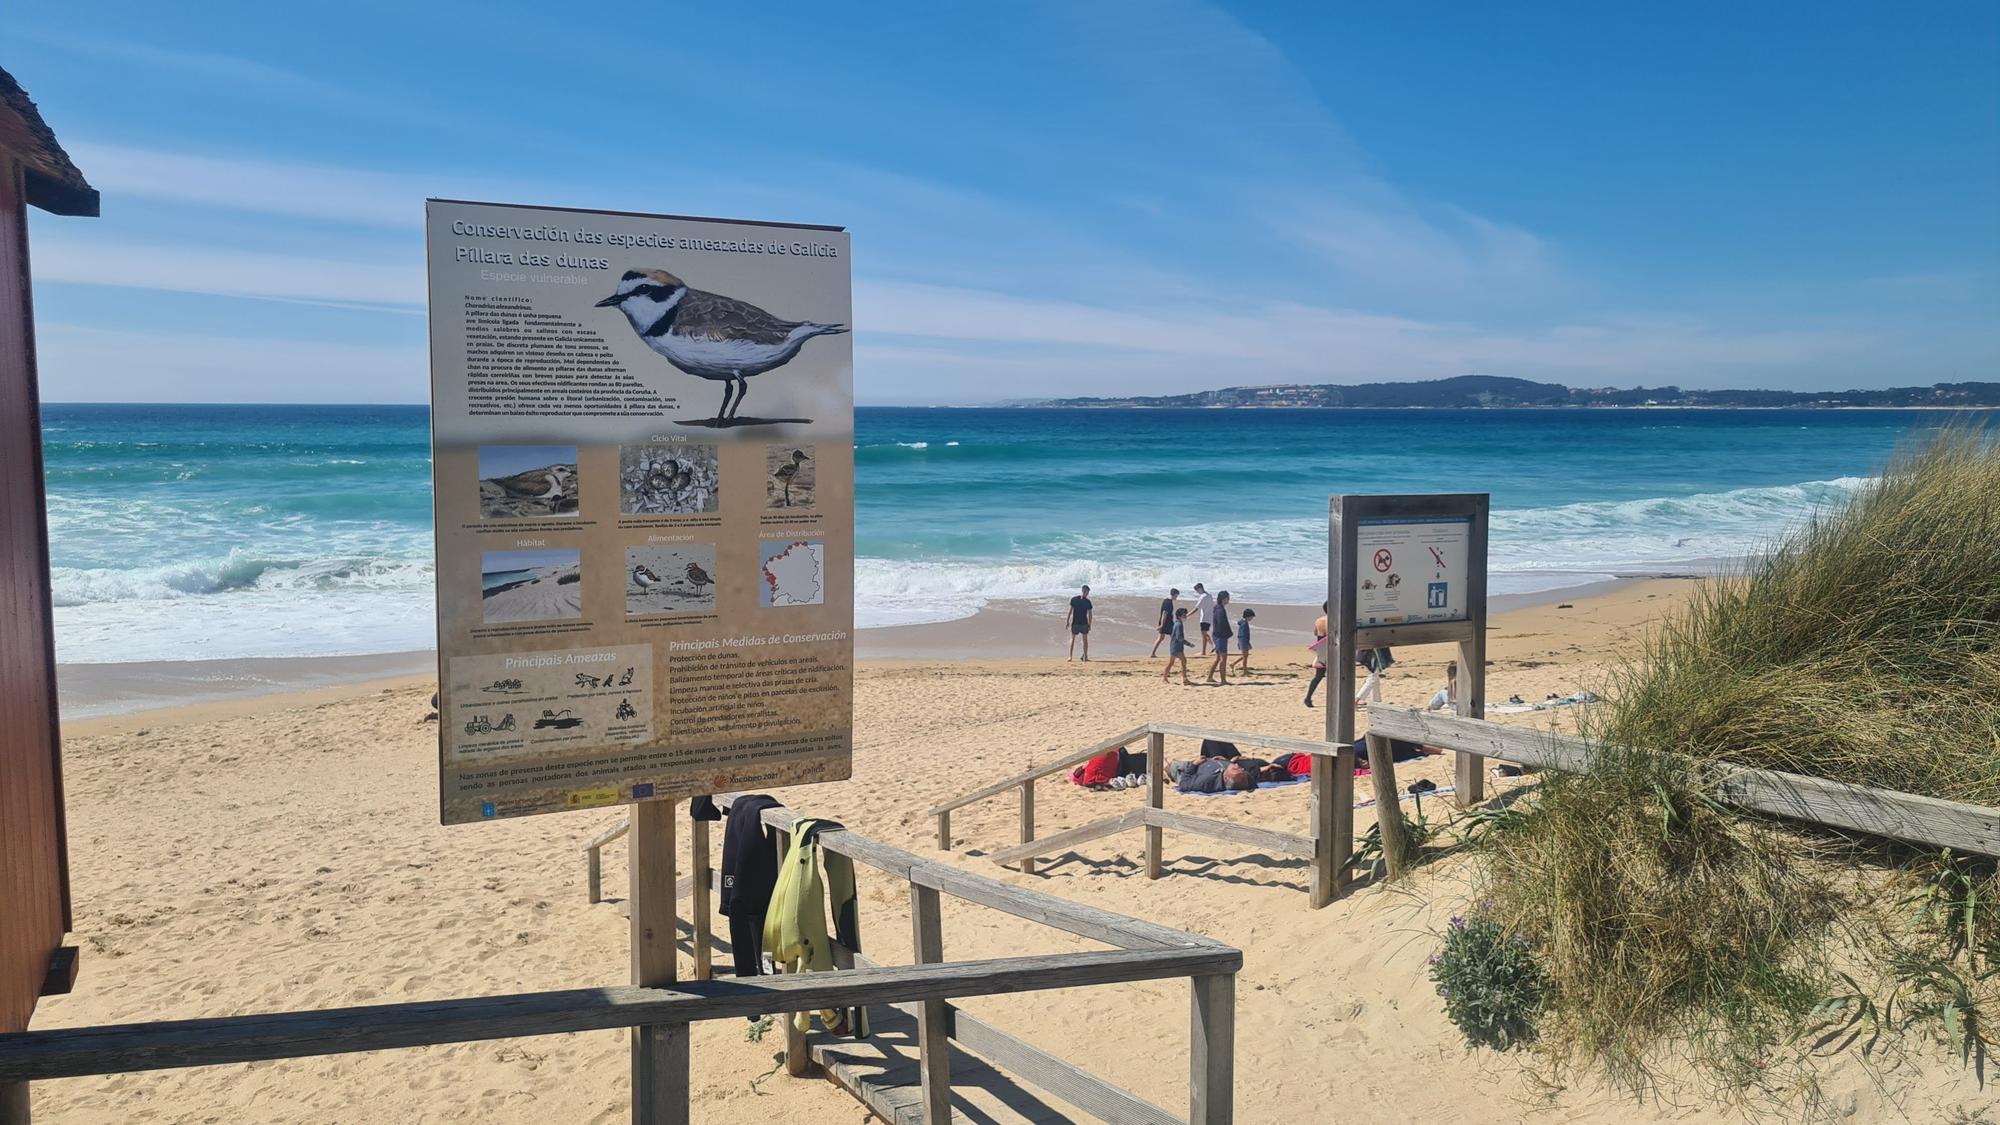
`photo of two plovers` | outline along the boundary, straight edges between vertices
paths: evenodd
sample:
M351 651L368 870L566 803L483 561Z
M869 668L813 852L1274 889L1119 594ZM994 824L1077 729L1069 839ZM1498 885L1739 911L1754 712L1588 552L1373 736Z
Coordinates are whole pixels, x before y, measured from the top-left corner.
M810 423L810 419L770 419L738 416L749 378L788 364L811 338L848 333L848 325L784 320L750 302L693 288L668 271L634 269L625 272L613 294L595 303L599 307L619 309L645 344L685 374L726 384L721 408L713 419L685 420L682 424L721 427L779 423Z

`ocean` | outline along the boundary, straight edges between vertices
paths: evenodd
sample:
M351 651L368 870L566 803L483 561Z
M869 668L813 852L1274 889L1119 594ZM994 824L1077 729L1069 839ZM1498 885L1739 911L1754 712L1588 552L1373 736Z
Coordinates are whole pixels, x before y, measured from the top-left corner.
M1489 491L1492 495L1491 583L1496 594L1547 591L1627 574L1705 570L1754 553L1816 509L1850 496L1905 437L1946 420L1939 412L1741 410L1167 411L863 408L857 411L857 624L863 628L961 619L1000 599L1060 600L1087 582L1097 596L1152 595L1201 581L1246 603L1313 604L1323 597L1326 497L1337 492ZM68 663L364 654L424 649L434 645L427 408L419 406L47 405L43 413L58 657Z

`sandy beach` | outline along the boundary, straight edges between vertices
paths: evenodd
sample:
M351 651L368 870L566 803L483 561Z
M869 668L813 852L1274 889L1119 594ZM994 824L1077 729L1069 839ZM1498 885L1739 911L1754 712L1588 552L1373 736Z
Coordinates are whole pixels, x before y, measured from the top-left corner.
M37 1028L617 984L626 977L626 923L613 904L586 905L580 843L622 815L615 809L441 828L435 814L435 725L424 721L432 680L412 678L74 722L65 725L70 844L83 966L76 992L43 1002ZM1211 840L1167 835L1167 878L1139 877L1140 833L1094 842L1026 877L981 857L1015 838L1013 800L984 801L954 815L955 852L936 853L930 805L1151 718L1317 737L1323 717L1299 702L1310 669L1290 615L1272 611L1252 677L1230 689L1162 685L1144 639L1106 632L1091 663L1065 663L1053 636L1037 658L868 659L857 674L855 779L778 793L791 806L834 817L867 835L1025 886L1212 936L1241 948L1236 1103L1238 1121L1481 1122L1538 1114L1579 1122L1728 1119L1715 1111L1640 1105L1593 1087L1547 1094L1508 1057L1466 1052L1423 976L1431 937L1466 901L1466 864L1446 860L1396 887L1366 889L1319 913L1306 909L1304 865ZM589 1034L36 1084L35 1113L48 1122L364 1121L611 1122L627 1119L626 1035ZM1175 982L970 1000L967 1008L1163 1106L1185 1105L1187 988ZM1489 695L1533 699L1589 687L1638 626L1687 587L1661 580L1496 615L1491 629ZM746 1042L742 1022L717 1021L694 1030L695 1121L861 1122L860 1105L824 1080L756 1079L771 1067L774 1045ZM1883 1084L1846 1062L1826 1076L1832 1104L1853 1120L1947 1120L1991 1104L1948 1064ZM950 959L1082 948L1055 932L946 898L945 942ZM910 958L906 887L865 868L861 880L867 952L890 964ZM1211 799L1168 795L1169 808L1304 831L1307 793L1297 786ZM1044 783L1037 795L1042 834L1140 803L1142 795ZM1385 678L1387 701L1417 706L1439 686L1446 648L1410 648ZM1398 777L1450 783L1449 758L1403 764ZM623 894L623 850L608 850L607 894ZM1193 744L1169 740L1169 756L1192 756ZM1509 716L1530 724L1568 715Z

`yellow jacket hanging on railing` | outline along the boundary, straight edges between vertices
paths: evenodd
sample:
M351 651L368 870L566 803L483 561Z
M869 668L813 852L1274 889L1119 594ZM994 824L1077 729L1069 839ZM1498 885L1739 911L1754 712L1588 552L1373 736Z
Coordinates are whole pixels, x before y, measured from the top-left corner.
M842 826L828 820L802 819L794 824L765 921L762 949L784 973L828 971L833 970L833 942L828 933L821 870L824 864L826 881L833 887L836 914L841 920L841 937L851 950L860 951L855 907L856 891L852 861L829 850L822 856L817 837L821 831L838 829ZM847 1011L823 1010L816 1013L800 1012L793 1017L798 1031L809 1030L812 1015L817 1014L828 1031L868 1035L864 1008Z

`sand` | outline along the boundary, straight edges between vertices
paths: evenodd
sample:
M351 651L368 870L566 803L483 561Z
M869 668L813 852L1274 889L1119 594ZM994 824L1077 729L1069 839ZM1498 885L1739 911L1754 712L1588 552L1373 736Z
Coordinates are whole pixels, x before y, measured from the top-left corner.
M37 1028L618 984L626 974L626 923L612 904L586 905L580 844L622 814L606 810L443 828L435 822L435 724L422 721L432 682L417 679L70 723L65 729L70 842L82 971L75 993L43 1002ZM1467 866L1446 861L1400 886L1368 889L1321 912L1306 909L1304 866L1217 841L1167 835L1167 878L1137 877L1143 833L1097 841L1027 877L980 857L1015 838L1012 797L980 803L954 815L955 852L935 852L929 805L1151 718L1316 737L1323 715L1303 708L1304 650L1272 641L1248 682L1228 689L1162 685L1142 646L1105 643L1093 663L1064 663L1056 646L1037 659L868 661L857 674L856 780L781 792L791 806L838 818L870 836L1049 893L1207 934L1244 949L1237 1021L1237 1121L1482 1122L1538 1114L1559 1121L1712 1120L1725 1115L1640 1106L1599 1089L1571 1089L1546 1099L1511 1057L1465 1053L1423 975L1434 932L1465 905ZM51 1122L614 1122L628 1119L626 1035L610 1032L37 1084L36 1119ZM1186 1106L1187 986L1163 982L969 1000L967 1008L1155 1102ZM1495 618L1489 693L1534 698L1591 686L1615 646L1682 587L1656 582ZM696 1122L861 1122L863 1110L826 1081L776 1076L750 1087L772 1065L773 1045L746 1042L742 1021L713 1021L693 1034ZM1829 1078L1835 1104L1859 1120L1943 1120L1990 1104L1942 1062L1925 1079L1876 1082L1851 1065ZM1085 942L948 898L943 913L948 958L1084 949ZM863 869L863 936L873 957L908 961L907 886ZM1222 798L1167 797L1170 808L1304 831L1306 790L1292 787ZM1043 835L1140 803L1142 795L1044 783L1037 795ZM1411 649L1386 678L1388 701L1416 705L1436 689L1446 648ZM1400 766L1399 776L1449 782L1448 758ZM611 848L606 893L623 893L623 850Z

